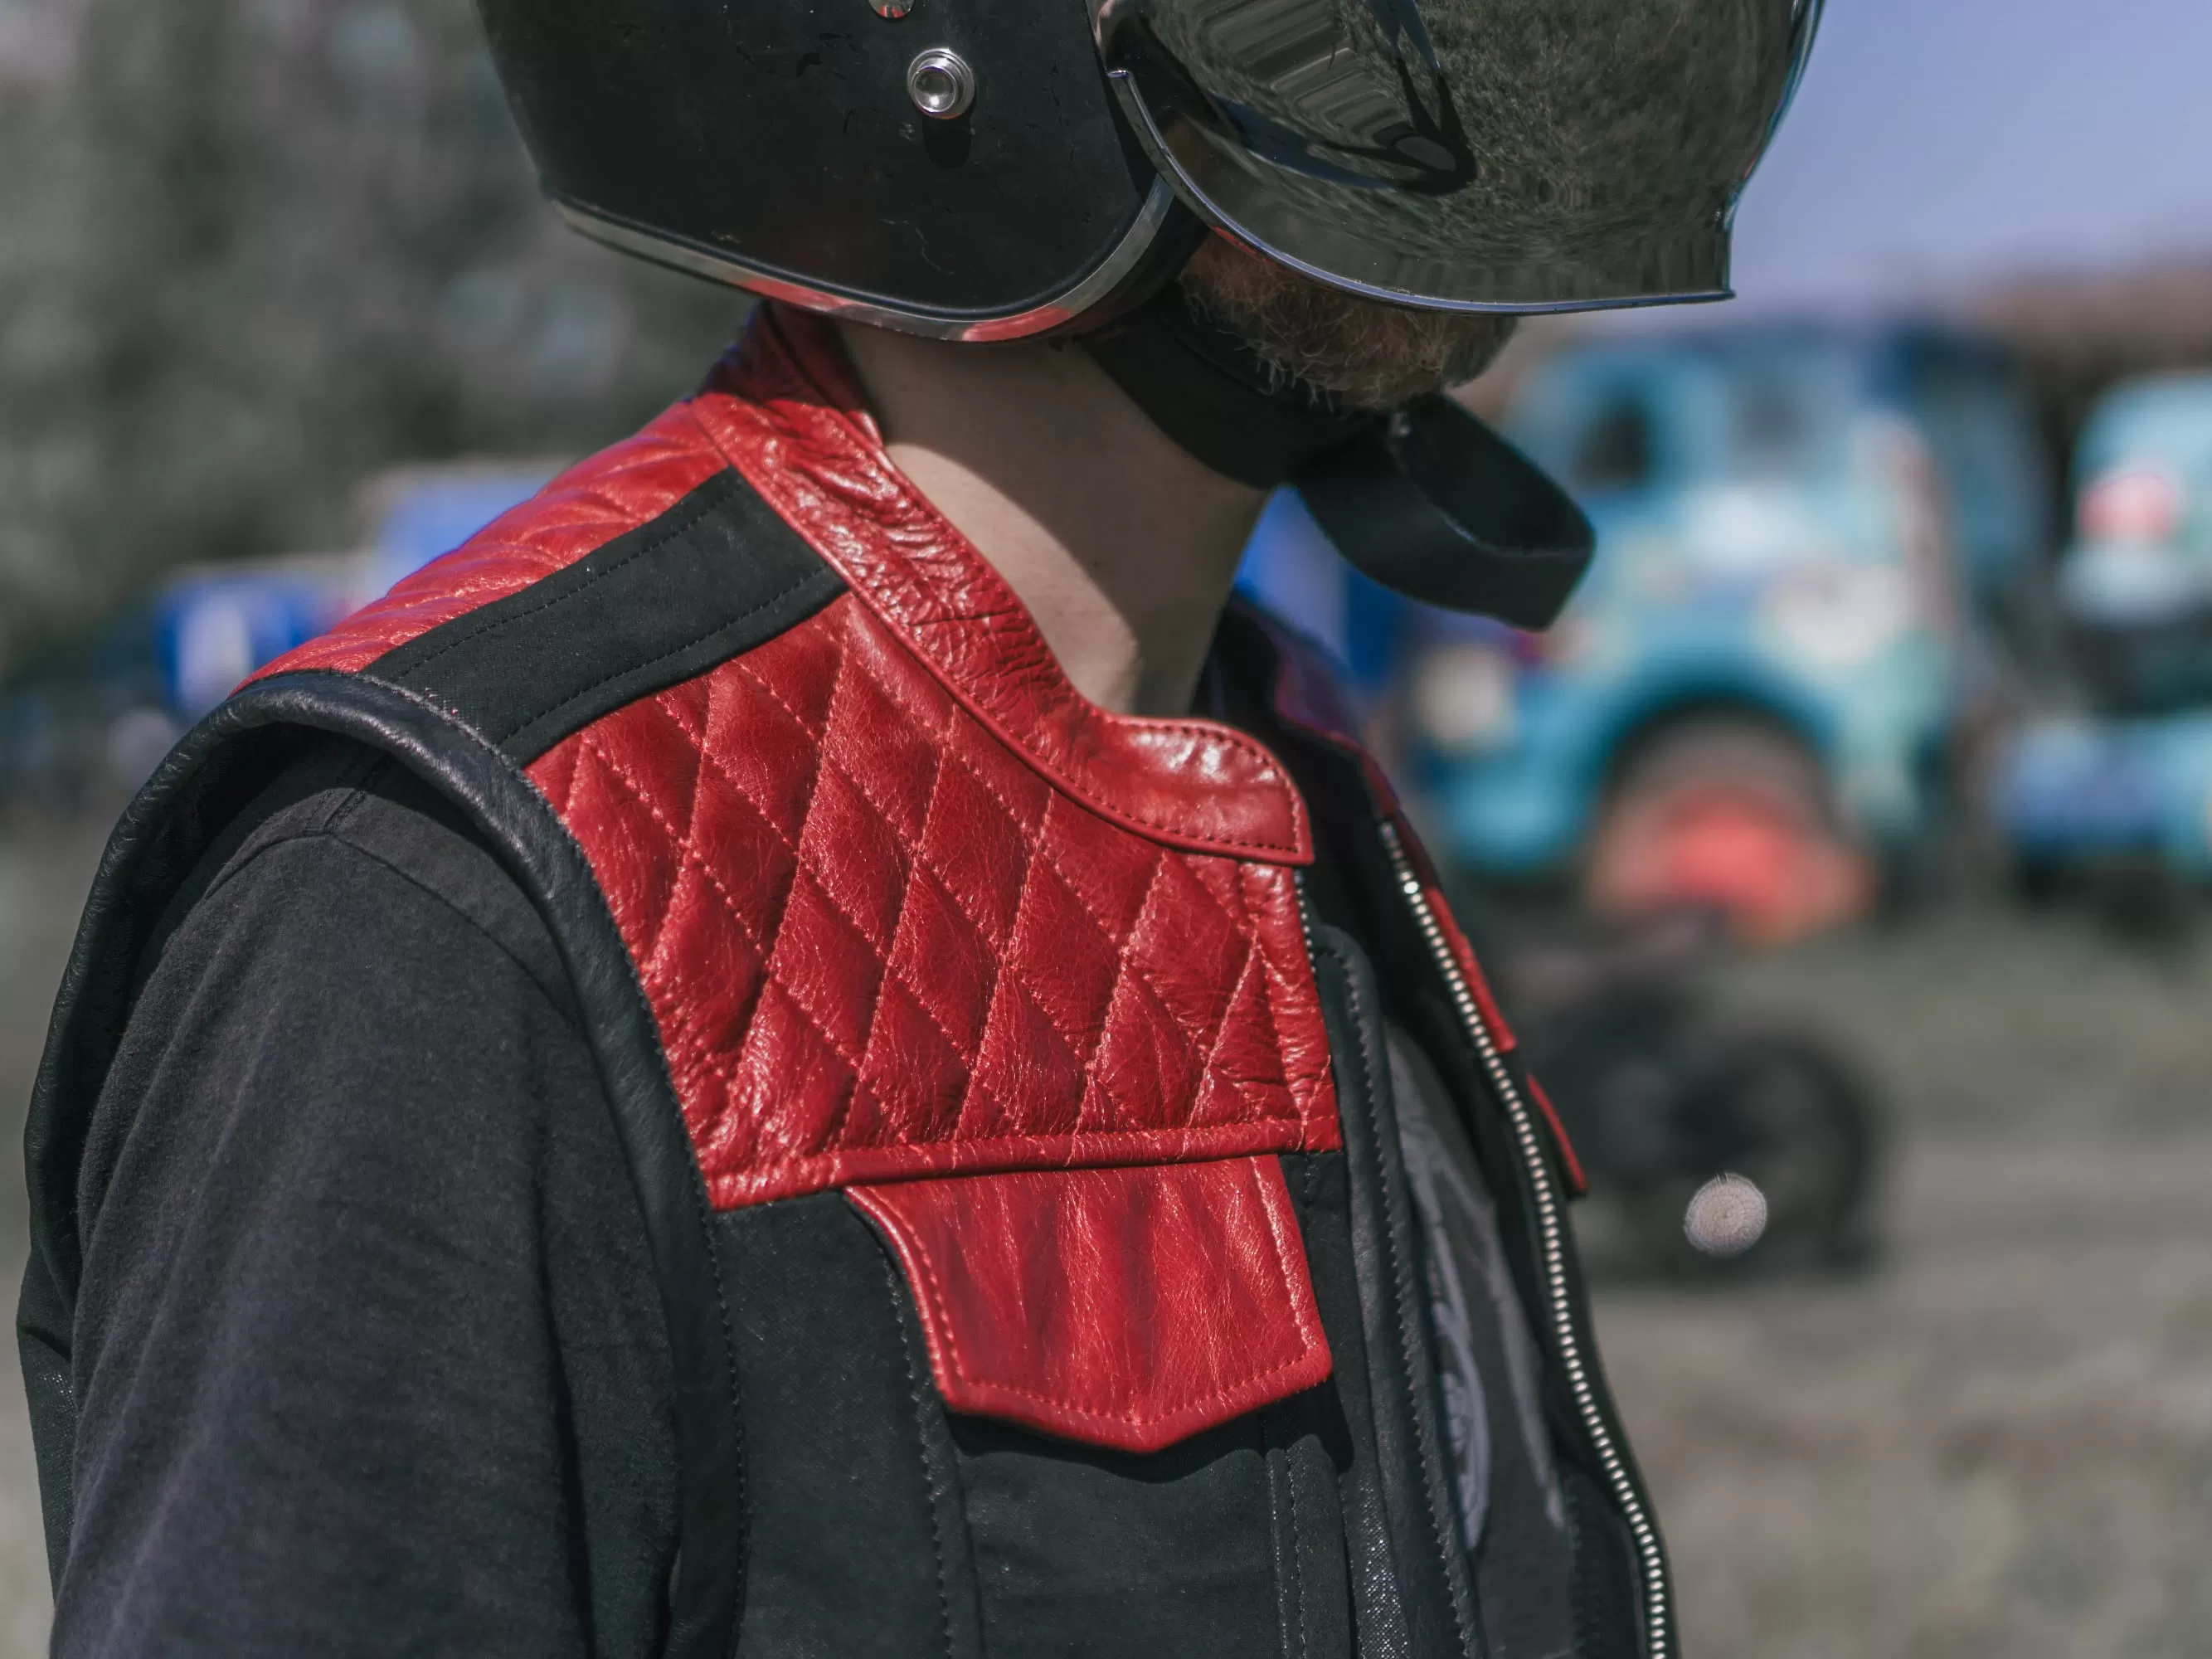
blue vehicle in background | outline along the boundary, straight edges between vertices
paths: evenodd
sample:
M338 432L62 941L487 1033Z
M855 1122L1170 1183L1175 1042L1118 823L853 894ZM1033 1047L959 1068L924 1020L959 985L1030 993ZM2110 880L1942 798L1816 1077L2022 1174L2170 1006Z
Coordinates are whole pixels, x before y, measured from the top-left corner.
M1640 1267L1676 1273L1851 1264L1870 1246L1885 1137L1880 1095L1817 1026L1727 1016L1700 979L1730 921L1740 936L1777 939L1820 926L1865 902L1881 856L1927 836L1942 811L1941 763L1981 675L1973 617L2039 574L2043 525L2037 453L2001 360L1949 336L1773 331L1705 340L1603 342L1569 349L1531 372L1504 425L1585 501L1601 537L1594 573L1557 628L1543 637L1405 605L1346 568L1292 495L1269 503L1239 575L1243 590L1334 650L1433 843L1459 878L1461 912ZM1500 882L1577 876L1604 909L1698 912L1617 924L1489 901ZM1698 1243L1697 1214L1719 1182L1755 1187L1765 1227L1738 1255ZM1964 454L1939 459L1937 421Z
M187 571L167 581L149 599L163 710L186 725L220 702L239 682L277 656L329 629L340 618L463 542L503 512L535 495L557 470L546 463L463 462L402 469L371 479L362 489L362 512L368 531L364 546L346 554L297 557Z
M1401 697L1401 768L1418 787L1442 850L1463 869L1496 880L1573 882L1599 911L1634 914L1689 906L1727 911L1744 937L1778 940L1816 929L1865 907L1887 877L1910 869L1946 821L1960 738L2002 688L2001 633L2042 572L2047 493L2033 434L2004 357L1972 337L1927 325L1776 325L1703 334L1608 337L1564 348L1528 370L1505 410L1502 429L1577 495L1597 526L1601 554L1558 626L1541 637L1442 614L1418 616Z
M15 790L75 789L87 769L131 786L144 777L184 729L221 702L238 683L276 657L315 636L412 571L455 547L504 511L534 495L558 469L548 461L480 461L425 465L384 473L363 485L358 510L367 534L355 550L185 569L130 605L90 639L51 653L0 690L0 785Z
M2069 877L2166 875L2194 883L2212 881L2212 374L2161 376L2121 385L2094 409L2077 445L2074 471L2075 532L2057 568L2057 605L2079 672L2084 707L2027 724L2009 744L1993 779L1992 812L2025 884L2036 890Z

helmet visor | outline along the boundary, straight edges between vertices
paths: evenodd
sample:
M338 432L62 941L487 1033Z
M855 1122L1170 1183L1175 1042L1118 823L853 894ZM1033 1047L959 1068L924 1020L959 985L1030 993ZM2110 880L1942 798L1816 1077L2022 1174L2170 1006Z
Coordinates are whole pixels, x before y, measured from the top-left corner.
M1338 288L1428 308L1541 312L1726 297L1734 204L1794 93L1816 28L1822 0L1095 0L1093 22L1106 67L1153 160L1199 213L1273 258Z

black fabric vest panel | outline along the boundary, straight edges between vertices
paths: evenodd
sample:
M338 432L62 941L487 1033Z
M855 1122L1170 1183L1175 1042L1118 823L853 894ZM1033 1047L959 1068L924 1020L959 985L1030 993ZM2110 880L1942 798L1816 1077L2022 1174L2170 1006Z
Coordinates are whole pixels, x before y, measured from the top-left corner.
M1322 1386L1148 1457L1106 1453L945 1412L902 1276L868 1221L835 1192L717 1214L710 1209L647 1000L589 863L520 766L590 719L770 638L842 592L842 583L732 475L723 475L656 520L531 588L425 635L358 674L295 673L249 687L189 734L123 818L103 864L64 982L26 1136L35 1237L18 1322L57 1575L69 1538L76 1168L101 1080L129 1017L136 971L204 851L302 745L332 732L392 755L456 803L540 909L562 955L635 1182L668 1326L683 1488L667 1653L684 1658L987 1653L1145 1659L1479 1656L1480 1627L1442 1479L1436 1389L1380 1032L1382 994L1358 945L1317 927L1316 960L1338 1083L1345 1151L1283 1161L1336 1371ZM1634 1650L1633 1607L1613 1572L1581 1591L1592 1659ZM1578 1556L1620 1558L1619 1522L1595 1480L1574 1493ZM1493 1181L1511 1214L1510 1176Z
M1316 915L1316 956L1341 1103L1364 1086L1380 1094L1388 1122L1389 1068L1379 1060L1383 1021L1408 1030L1444 1077L1498 1211L1501 1240L1525 1306L1541 1306L1542 1260L1528 1182L1489 1080L1481 1070L1383 856L1358 769L1346 755L1294 734L1270 732L1271 743L1310 806L1317 855L1307 895ZM1607 1474L1582 1422L1548 1333L1537 1321L1539 1336L1551 1358L1541 1372L1541 1387L1569 1516L1577 1659L1628 1659L1645 1650L1636 1553L1620 1509L1608 1495ZM1263 682L1273 648L1232 613L1216 643L1241 678ZM1563 1264L1583 1352L1596 1352L1578 1260L1571 1250ZM1617 1445L1627 1440L1607 1389L1593 1390L1593 1408L1604 1414ZM1518 1051L1503 1056L1508 1073L1525 1093L1529 1083ZM1346 1149L1358 1139L1359 1119L1346 1106ZM1382 1238L1363 1230L1363 1249ZM1385 1141L1395 1152L1395 1122Z
M731 1297L747 1457L747 1504L755 1513L738 1651L830 1659L908 1659L921 1654L977 1654L975 1577L961 1534L958 1496L944 1478L945 1430L900 1289L896 1269L866 1223L838 1192L721 1212L714 1222L716 1246Z

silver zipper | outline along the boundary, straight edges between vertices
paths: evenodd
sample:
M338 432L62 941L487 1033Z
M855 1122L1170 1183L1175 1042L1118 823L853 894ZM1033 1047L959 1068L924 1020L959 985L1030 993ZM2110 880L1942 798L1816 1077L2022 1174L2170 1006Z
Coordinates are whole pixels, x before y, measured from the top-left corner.
M1647 1653L1650 1659L1668 1659L1668 1612L1670 1594L1665 1560L1657 1531L1632 1479L1619 1444L1601 1413L1569 1302L1565 1217L1534 1115L1512 1078L1395 826L1386 820L1379 826L1394 871L1483 1065L1506 1111L1534 1196L1551 1322L1577 1410L1605 1471L1612 1494L1631 1526L1643 1584Z

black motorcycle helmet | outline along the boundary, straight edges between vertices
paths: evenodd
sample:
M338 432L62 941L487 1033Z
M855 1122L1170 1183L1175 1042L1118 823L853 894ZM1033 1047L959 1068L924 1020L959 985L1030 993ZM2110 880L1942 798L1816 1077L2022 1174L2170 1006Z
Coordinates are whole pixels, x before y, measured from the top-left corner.
M1116 380L1200 459L1256 483L1294 477L1346 555L1413 596L1541 626L1589 558L1589 528L1563 496L1520 480L1510 450L1439 398L1376 420L1278 385L1176 304L1171 280L1209 227L1326 285L1406 306L1448 311L1545 312L1726 297L1731 214L1802 74L1823 0L478 0L492 53L549 197L580 230L626 251L804 307L905 331L977 343L1079 333ZM1250 434L1282 439L1256 454ZM1241 398L1249 418L1219 418Z

